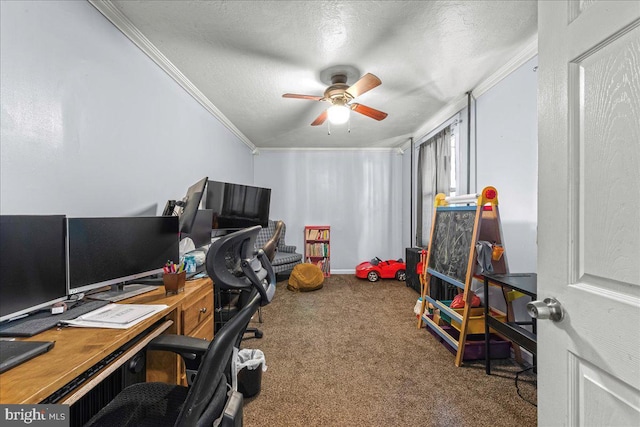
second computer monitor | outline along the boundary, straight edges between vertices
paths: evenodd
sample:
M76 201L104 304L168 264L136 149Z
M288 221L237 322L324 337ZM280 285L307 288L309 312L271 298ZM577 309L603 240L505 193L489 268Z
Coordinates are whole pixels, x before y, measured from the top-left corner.
M179 246L178 217L168 216L154 217L68 218L69 246L69 293L73 294L111 285L122 284L132 280L154 275L162 272L162 268L167 261L179 262Z
M9 320L66 299L67 295L66 244L66 218L62 215L1 215L0 223L0 321Z
M193 241L195 248L205 247L211 244L212 234L212 230L211 226L213 218L213 211L209 209L198 209L190 234L181 233L181 239L189 238Z

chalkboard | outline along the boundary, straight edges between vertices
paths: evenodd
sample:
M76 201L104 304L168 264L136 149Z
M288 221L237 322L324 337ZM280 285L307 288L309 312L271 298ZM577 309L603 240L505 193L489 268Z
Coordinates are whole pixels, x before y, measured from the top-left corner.
M429 268L443 275L456 280L465 285L470 251L473 240L473 231L476 214L476 208L470 210L467 206L459 209L451 208L438 208L436 211L435 224L429 248Z

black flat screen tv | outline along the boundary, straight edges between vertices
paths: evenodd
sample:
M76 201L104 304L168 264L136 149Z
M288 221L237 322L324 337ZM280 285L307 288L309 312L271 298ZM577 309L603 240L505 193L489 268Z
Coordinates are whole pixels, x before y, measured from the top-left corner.
M213 211L212 229L241 229L257 225L267 228L269 216L271 189L245 185L208 180L204 207Z

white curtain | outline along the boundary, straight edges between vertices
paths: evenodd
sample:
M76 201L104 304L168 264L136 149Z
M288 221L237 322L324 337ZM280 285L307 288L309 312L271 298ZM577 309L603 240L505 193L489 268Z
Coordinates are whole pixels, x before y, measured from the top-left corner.
M451 161L450 144L451 128L448 126L419 146L417 171L418 175L417 186L417 215L416 246L421 247L427 247L429 242L435 195L439 193L450 194Z

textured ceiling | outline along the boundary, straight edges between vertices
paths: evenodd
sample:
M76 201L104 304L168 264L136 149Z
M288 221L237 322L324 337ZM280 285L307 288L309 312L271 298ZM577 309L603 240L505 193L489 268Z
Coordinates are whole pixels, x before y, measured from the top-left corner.
M178 1L147 1L115 0L107 3L123 14L224 116L249 142L259 148L317 148L400 147L417 134L433 116L487 79L531 43L537 32L537 1ZM327 85L320 80L321 70L341 64L351 65L362 74L373 73L381 79L381 85L356 98L357 102L388 113L388 117L380 122L352 111L349 134L347 125L333 126L329 136L327 123L313 128L310 124L329 104L325 102L281 98L284 93L322 95Z

